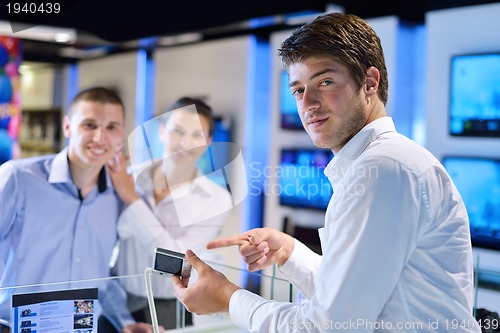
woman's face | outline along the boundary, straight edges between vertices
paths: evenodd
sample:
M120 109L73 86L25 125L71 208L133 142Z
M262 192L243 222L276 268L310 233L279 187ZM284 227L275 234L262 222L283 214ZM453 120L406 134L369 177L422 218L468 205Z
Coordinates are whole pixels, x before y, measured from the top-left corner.
M209 121L205 116L184 110L173 110L164 124L160 125L159 132L160 141L163 145L163 158L168 158L176 164L184 165L186 167L194 165L210 144L212 139L209 135Z

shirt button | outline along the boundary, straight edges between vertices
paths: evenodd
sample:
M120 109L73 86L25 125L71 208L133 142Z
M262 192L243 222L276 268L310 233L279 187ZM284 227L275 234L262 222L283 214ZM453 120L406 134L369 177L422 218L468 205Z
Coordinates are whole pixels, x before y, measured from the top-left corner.
M75 259L76 262L80 262L80 258L78 257L76 258Z

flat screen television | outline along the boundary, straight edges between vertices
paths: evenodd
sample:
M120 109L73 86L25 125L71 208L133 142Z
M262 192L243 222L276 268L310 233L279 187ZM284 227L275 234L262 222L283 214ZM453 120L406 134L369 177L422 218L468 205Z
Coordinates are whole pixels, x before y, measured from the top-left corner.
M443 158L443 164L455 184L463 199L467 209L470 222L471 236L473 246L486 248L500 250L500 159L496 159L467 157L447 156Z
M324 174L324 169L333 157L332 151L316 148L310 149L282 149L278 173L278 184L280 204L286 206L315 209L320 210L326 210L330 198L333 193L331 185L328 179Z
M295 97L292 94L290 90L289 85L288 73L284 70L280 72L279 100L280 115L281 121L281 128L285 129L298 130L302 130L303 128L297 109Z
M209 177L221 186L226 187L226 181L220 173L211 173L214 171L224 167L231 161L231 123L229 117L214 116L214 131L211 145L198 160L197 165L203 174L209 175Z
M500 51L496 53L454 55L451 60L451 68L449 118L449 131L451 135L458 136L485 137L500 137Z

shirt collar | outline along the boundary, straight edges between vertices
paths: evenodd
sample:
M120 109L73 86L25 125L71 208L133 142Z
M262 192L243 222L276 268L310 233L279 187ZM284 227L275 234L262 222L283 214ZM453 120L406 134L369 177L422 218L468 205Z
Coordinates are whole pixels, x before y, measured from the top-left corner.
M73 184L73 180L71 176L69 165L68 154L69 148L67 147L57 154L56 154L52 162L52 167L50 168L48 181L51 183L69 183ZM99 193L104 192L107 188L111 186L111 181L105 170L105 167L103 167L100 172L98 178L98 182L97 184Z
M368 145L381 135L388 132L396 132L394 123L391 117L386 116L377 119L371 122L364 127L351 139L347 142L345 146L341 148L341 150L334 155L334 157L327 166L324 171L325 174L333 185L338 184L354 161L358 158Z
M52 162L52 165L49 172L49 177L48 179L49 183L73 183L69 167L68 158L68 149L67 147L57 154L56 154Z

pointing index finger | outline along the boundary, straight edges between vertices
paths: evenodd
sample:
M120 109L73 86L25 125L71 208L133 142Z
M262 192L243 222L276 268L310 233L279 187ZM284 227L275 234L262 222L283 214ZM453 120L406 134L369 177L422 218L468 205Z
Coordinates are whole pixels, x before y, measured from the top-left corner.
M240 234L242 235L238 235L217 239L212 241L208 243L207 244L207 249L214 249L218 248L231 246L236 245L243 245L244 243L248 243L248 235L244 234Z

